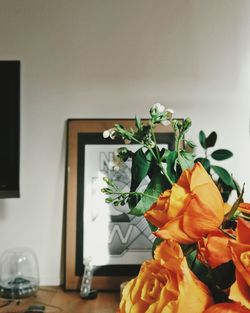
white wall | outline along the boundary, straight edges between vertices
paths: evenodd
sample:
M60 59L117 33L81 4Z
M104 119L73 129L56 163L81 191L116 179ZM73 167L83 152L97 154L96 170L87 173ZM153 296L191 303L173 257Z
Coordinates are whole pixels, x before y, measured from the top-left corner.
M250 64L250 0L242 0L70 0L0 0L0 59L20 59L22 67L21 84L21 199L0 200L0 252L10 247L29 246L35 250L39 258L41 285L57 285L60 281L65 151L65 121L69 118L93 118L146 116L151 104L158 101L174 109L177 117L191 116L194 126L189 136L196 141L200 128L208 132L217 130L219 137L217 146L234 150L235 157L223 164L234 173L240 183L246 182L246 200L250 201L250 142L249 138Z

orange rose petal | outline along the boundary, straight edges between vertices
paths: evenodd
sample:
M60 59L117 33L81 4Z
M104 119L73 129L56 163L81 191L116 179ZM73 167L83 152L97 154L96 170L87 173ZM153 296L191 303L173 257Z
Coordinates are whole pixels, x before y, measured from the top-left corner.
M250 273L245 267L241 261L241 259L240 258L242 253L250 251L250 246L248 245L243 244L230 240L229 243L229 247L231 251L232 259L235 265L237 270L242 276L248 285L249 287L250 285Z
M183 216L181 216L173 219L165 224L162 228L154 233L157 237L159 237L163 239L173 239L180 243L187 244L189 244L194 242L198 239L196 238L194 239L189 237L187 234L182 231L183 220Z
M229 214L230 209L231 211L232 206L227 203L224 203L224 214L225 216L228 212Z
M126 311L126 312L135 313L142 313L146 312L149 306L147 303L141 300L140 300L134 304L130 311Z
M223 220L224 212L223 206L224 206L223 200L221 195L217 187L213 181L211 177L200 163L197 163L194 168L191 180L190 190L198 196L206 206L213 210L220 219Z
M168 240L163 242L155 249L154 256L155 260L162 260L166 262L169 261L170 258L174 258L179 261L183 259L184 256L182 250L180 246L176 241L172 240Z
M213 300L211 296L209 295L209 291L203 284L203 288L199 288L197 282L197 278L194 279L191 284L191 279L187 284L187 281L183 280L180 284L179 288L180 294L188 294L187 298L182 296L178 302L178 313L187 312L202 312L212 304L213 304ZM188 284L188 288L187 290L187 286Z
M236 272L236 279L235 283L231 286L230 290L229 299L239 302L243 305L249 309L250 309L250 291L249 287L246 283L244 279L242 277L240 273Z
M214 213L211 209L206 207L195 194L193 197L185 211L183 218L183 230L190 238L194 238L196 240L206 235L206 234L215 230L218 228L222 221Z
M242 212L248 214L250 214L250 203L240 203L239 207L237 208Z
M133 305L132 301L131 300L130 293L133 288L133 287L135 283L135 279L132 279L132 280L128 282L124 288L122 293L122 297L119 308L121 313L129 312L129 311Z
M231 260L231 254L230 250L228 246L229 237L219 230L212 231L206 238L202 238L198 243L198 258L203 264L207 264L208 263L211 268L215 268L218 266ZM233 234L233 232L230 228L230 230L224 230L231 234Z
M221 303L210 306L206 311L205 309L204 313L249 313L249 310L242 306L238 303Z
M162 227L168 220L167 216L165 212L158 209L157 204L158 203L154 203L149 210L145 212L144 217L153 225L159 228L160 227Z
M192 170L192 175L190 185L190 190L193 192L194 189L200 186L205 185L207 186L211 184L211 185L215 185L211 177L200 163L196 163Z
M151 275L150 272L146 271L146 266L150 265L150 261L145 261L141 267L140 273L141 271L142 275L139 275L135 281L134 285L130 292L131 296L131 301L134 303L140 300L141 293L141 289L140 287L142 284L143 286L146 280L147 280L149 275Z
M175 183L172 187L169 205L169 207L166 213L169 220L176 217L181 214L181 212L185 209L186 203L189 199L189 194L187 194L184 188L176 184Z
M200 199L204 206L206 206L212 212L216 215L221 222L223 221L225 208L224 207L224 203L220 193L215 184L213 183L214 184L201 185L194 188L193 193Z
M239 218L237 224L236 234L237 236L237 240L241 243L250 245L250 222L247 221L241 218Z
M190 169L186 169L188 170L183 171L181 175L178 180L177 184L184 188L188 193L190 191L190 187L191 177L192 173Z
M165 287L163 287L160 297L160 299L156 302L152 304L149 308L148 312L164 312L163 309L167 307L169 310L169 308L171 305L171 303L175 302L176 298L177 300L179 295L178 288L175 287L177 286L170 286L173 285L172 279L171 277L171 281L168 281Z

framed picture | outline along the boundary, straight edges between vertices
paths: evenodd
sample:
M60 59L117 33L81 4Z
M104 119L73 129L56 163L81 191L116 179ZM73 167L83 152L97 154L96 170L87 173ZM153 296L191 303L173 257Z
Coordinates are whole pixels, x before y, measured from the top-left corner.
M129 191L130 181L130 164L126 164L121 170L115 171L111 166L113 155L117 148L121 147L124 143L119 140L103 139L103 131L112 128L116 122L127 127L134 127L134 119L69 119L67 123L67 144L66 185L65 202L66 206L65 223L65 264L64 286L65 290L72 290L79 289L84 270L84 258L91 258L95 269L92 284L92 288L104 290L106 289L113 290L119 289L121 283L136 275L142 262L146 259L151 258L151 252L153 237L144 217L129 216L127 207L118 207L105 203L106 196L101 192L101 188L106 187L103 177L111 178L124 190ZM157 142L166 146L173 151L175 141L173 132L170 127L159 125L156 130ZM139 146L130 144L129 150L137 150Z

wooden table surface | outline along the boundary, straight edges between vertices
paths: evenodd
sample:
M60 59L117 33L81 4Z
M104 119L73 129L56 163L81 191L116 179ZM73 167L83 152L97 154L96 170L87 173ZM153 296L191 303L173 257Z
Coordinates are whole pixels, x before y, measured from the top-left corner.
M25 312L30 305L35 304L41 304L45 305L45 313L115 313L118 307L120 299L120 294L117 292L98 292L97 298L93 300L87 300L81 298L79 292L75 291L69 291L65 292L59 287L40 287L40 288L36 296L21 300L20 303L16 302L12 302L6 306L0 308L0 313L21 313ZM4 300L0 300L0 307L7 301Z

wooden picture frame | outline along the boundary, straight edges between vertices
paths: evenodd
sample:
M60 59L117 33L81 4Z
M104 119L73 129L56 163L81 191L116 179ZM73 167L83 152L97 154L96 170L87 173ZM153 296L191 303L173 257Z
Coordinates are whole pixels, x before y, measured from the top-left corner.
M84 268L83 265L83 250L81 253L81 239L83 244L83 220L84 202L82 194L84 191L82 170L87 165L81 164L83 159L81 154L83 149L79 149L79 144L81 144L81 140L88 143L97 142L105 145L113 143L111 139L109 140L103 138L103 131L112 128L114 124L119 123L126 127L134 127L135 119L69 119L67 122L67 138L66 179L65 208L65 246L64 269L64 290L76 290L80 288ZM92 281L92 288L103 290L118 290L121 283L136 275L139 269L139 265L133 265L126 264L119 266L108 266L99 268ZM164 137L168 145L173 145L169 148L174 150L174 134L170 126L166 126L158 125L156 131L157 135Z

